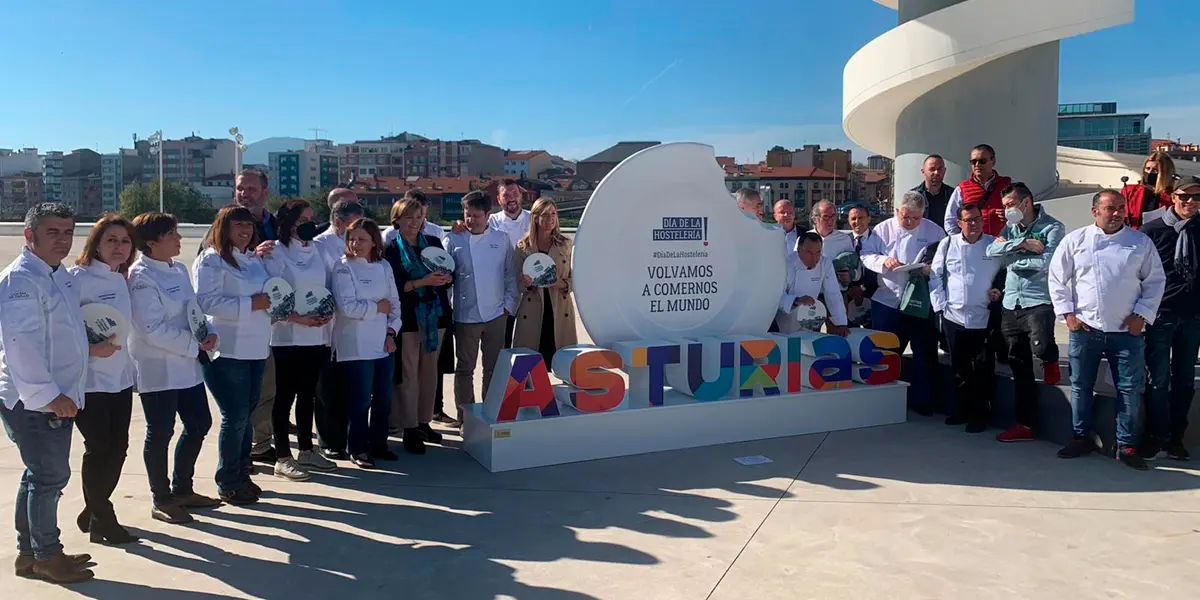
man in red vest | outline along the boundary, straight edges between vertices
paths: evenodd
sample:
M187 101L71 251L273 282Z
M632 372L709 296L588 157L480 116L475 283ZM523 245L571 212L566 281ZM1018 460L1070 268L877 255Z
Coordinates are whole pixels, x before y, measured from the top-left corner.
M972 149L970 156L972 176L959 184L951 196L946 212L944 227L947 233L952 235L960 232L956 216L959 207L965 204L976 204L981 207L984 234L998 236L1006 223L1002 198L1002 191L1011 184L1011 178L1002 176L995 171L996 156L993 148L986 144L980 144Z

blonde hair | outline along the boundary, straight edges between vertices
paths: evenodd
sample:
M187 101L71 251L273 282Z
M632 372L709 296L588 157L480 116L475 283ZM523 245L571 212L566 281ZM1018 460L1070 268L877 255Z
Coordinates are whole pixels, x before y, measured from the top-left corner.
M553 207L557 212L557 207L553 201L545 198L539 198L532 206L530 212L530 229L520 240L517 245L519 249L531 252L538 252L537 241L541 233L537 218ZM567 239L561 232L560 226L556 224L551 236L551 246L565 244Z
M1157 150L1151 154L1143 163L1143 175L1145 172L1145 165L1153 161L1157 163L1158 167L1158 174L1154 190L1157 195L1168 195L1173 192L1174 182L1176 171L1173 160L1165 151Z
M406 214L413 211L418 211L423 209L424 205L414 199L405 198L394 203L390 210L389 217L390 224L398 229L398 221Z

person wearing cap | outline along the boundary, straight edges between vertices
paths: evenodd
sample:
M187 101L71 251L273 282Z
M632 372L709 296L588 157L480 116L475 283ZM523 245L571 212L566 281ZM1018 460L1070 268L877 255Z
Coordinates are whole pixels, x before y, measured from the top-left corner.
M1164 210L1161 217L1145 223L1140 230L1154 243L1166 274L1166 284L1156 317L1145 333L1145 357L1147 376L1145 397L1146 429L1139 452L1144 459L1154 459L1163 451L1174 460L1188 460L1189 453L1182 443L1194 392L1194 362L1200 347L1200 310L1197 306L1197 279L1200 274L1200 219L1195 218L1200 211L1200 177L1190 176L1176 180L1172 195L1172 206Z

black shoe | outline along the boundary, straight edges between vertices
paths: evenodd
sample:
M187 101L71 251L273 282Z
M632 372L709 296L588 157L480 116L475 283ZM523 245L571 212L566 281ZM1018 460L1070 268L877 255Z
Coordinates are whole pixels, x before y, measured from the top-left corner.
M346 452L327 448L322 448L318 451L323 457L329 460L342 461L350 460L350 456Z
M251 480L247 478L239 490L244 490L247 494L255 496L256 498L262 495L263 491L261 487L260 487Z
M369 454L359 454L351 456L351 461L360 468L365 469L376 469L376 464Z
M232 492L220 492L220 498L228 504L236 506L241 506L253 504L259 501L259 498L248 490L245 485Z
M293 423L288 423L288 433L292 435L298 435L299 431L297 425Z
M406 451L413 454L422 455L426 453L425 440L424 432L417 428L405 429L403 439L403 446Z
M1130 468L1141 471L1147 470L1148 467L1145 461L1138 453L1136 449L1131 446L1124 446L1117 449L1116 459Z
M965 416L957 414L953 414L946 418L944 422L946 425L953 426L957 426L967 424L968 420Z
M1091 440L1084 438L1073 438L1069 443L1058 451L1057 455L1059 458L1070 459L1081 457L1086 455L1094 451L1095 447Z
M987 428L986 422L982 421L969 421L966 426L965 431L970 434L974 434L983 433Z
M1171 441L1164 448L1171 459L1179 461L1188 461L1190 458L1190 454L1181 441Z
M418 425L417 429L421 432L426 442L434 444L439 444L442 442L443 438L442 434L432 429L430 425L427 423Z
M78 529L83 533L87 533L89 532L92 515L86 506L85 506L77 517L76 521Z
M926 405L921 405L912 407L912 411L923 417L930 417L934 415L934 411L932 406Z
M272 448L264 452L257 454L253 453L249 456L253 462L263 463L271 465L273 467L277 460L277 452Z
M399 456L390 450L384 449L385 450L373 451L370 454L371 458L386 461L394 461L398 460Z
M138 541L137 537L132 535L124 528L115 522L104 524L93 520L90 525L89 542L111 545L120 545L133 543Z
M455 419L441 411L438 411L433 418L432 422L436 422L449 425L454 423Z
M1138 453L1143 460L1155 460L1163 449L1163 445L1159 442L1155 440L1147 440L1138 447Z

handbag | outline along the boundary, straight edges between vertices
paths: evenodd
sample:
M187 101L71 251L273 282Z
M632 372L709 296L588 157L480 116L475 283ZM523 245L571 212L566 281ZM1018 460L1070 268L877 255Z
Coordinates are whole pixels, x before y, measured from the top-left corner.
M917 270L910 273L901 297L899 307L902 314L921 319L928 319L931 313L931 305L928 279Z

